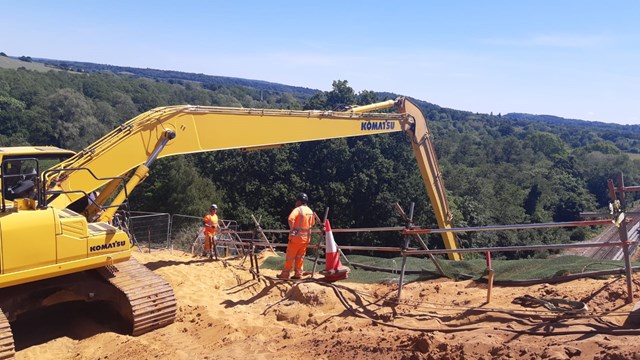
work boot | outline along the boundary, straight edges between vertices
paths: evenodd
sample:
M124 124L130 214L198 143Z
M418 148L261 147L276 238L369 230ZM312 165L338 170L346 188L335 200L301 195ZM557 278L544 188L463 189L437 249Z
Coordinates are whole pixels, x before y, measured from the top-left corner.
M280 274L276 275L277 278L284 279L289 279L290 275L290 273L289 271L285 271L283 270Z
M303 274L302 271L298 272L299 271L296 271L293 277L291 278L293 279L297 279L295 280L301 279Z

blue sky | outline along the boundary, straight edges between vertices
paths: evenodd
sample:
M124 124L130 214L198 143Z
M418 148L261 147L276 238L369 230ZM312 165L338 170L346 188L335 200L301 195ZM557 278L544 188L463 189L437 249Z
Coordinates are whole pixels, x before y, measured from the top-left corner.
M329 91L333 80L347 80L355 90L388 91L421 99L444 107L483 113L525 112L624 124L640 124L640 1L549 0L387 1L334 0L210 1L68 1L0 0L0 23L4 32L0 37L0 50L12 56L28 56L200 73L262 80Z

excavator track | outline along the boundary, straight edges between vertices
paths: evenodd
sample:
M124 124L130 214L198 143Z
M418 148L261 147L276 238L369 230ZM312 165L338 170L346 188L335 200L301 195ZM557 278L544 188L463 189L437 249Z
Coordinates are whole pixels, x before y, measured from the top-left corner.
M13 335L9 322L4 314L4 312L0 310L0 359L13 359L15 354L15 348L14 344Z
M101 269L99 273L108 281L123 293L128 301L128 303L119 304L119 310L132 324L131 334L136 336L170 324L175 321L177 308L173 290L168 282L132 258L127 261Z

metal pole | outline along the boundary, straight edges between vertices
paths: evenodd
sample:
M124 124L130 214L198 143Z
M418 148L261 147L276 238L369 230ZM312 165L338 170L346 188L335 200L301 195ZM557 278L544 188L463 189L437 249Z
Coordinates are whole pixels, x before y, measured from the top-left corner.
M314 211L313 213L315 218L319 225L321 225L321 233L326 236L326 234L323 226L326 222L327 217L329 209L328 206L325 210L324 220L326 220L322 223L318 216ZM313 278L316 270L317 265L319 258L319 243L316 247L314 263L312 269L311 277Z
M563 249L580 248L603 247L619 247L622 245L618 243L601 242L596 243L566 244L556 244L519 246L497 247L472 248L456 249L419 250L408 250L405 252L409 255L425 255L430 253L435 254L445 254L449 252L459 252L463 253L470 252L477 252L475 253L490 251L523 251L530 250L534 251L550 249ZM379 250L382 251L393 251L392 248L386 248L386 250Z
M399 285L397 302L399 303L401 298L401 294L404 280L404 278L406 267L407 256L406 256L403 251L402 256L403 256L401 272L399 280ZM405 244L405 248L408 244L408 240L406 240Z
M618 232L619 232L620 240L622 244L623 255L624 257L626 278L627 290L627 303L631 303L633 300L632 275L632 270L631 268L630 257L628 236L627 227L627 221L623 220L620 224ZM624 211L626 208L624 188L624 181L623 174L624 173L620 172L618 178L618 191L620 199L621 209Z
M412 221L412 217L408 217L402 208L399 203L395 203L395 208L402 218L406 223L407 228L411 228L413 225ZM442 276L446 276L444 271L438 261L433 254L429 254L430 259L434 264L439 272ZM422 246L426 250L430 250L426 244L423 240L420 234L414 234L417 239L418 239ZM413 202L411 210L413 211L413 207L414 203Z
M408 230L404 227L389 227L367 228L332 229L333 233L375 232L400 231L407 234L433 234L445 232L470 232L523 229L540 228L569 227L590 226L607 225L611 224L611 220L590 220L586 221L579 221L561 222L545 223L523 224L501 225L442 229L438 228L434 229L427 229L415 228ZM261 230L265 233L288 233L290 230ZM251 231L238 231L237 234L251 234ZM322 232L319 230L313 230L312 233L317 233Z
M404 252L404 251L408 249L410 240L406 235L403 246L402 258L403 256L401 272L399 280L399 285L397 302L399 303L401 298L401 294L404 281L404 277L406 269L406 265L407 257ZM410 213L408 217L409 224L411 224L413 216L414 208L415 203L411 202Z
M479 253L489 251L524 251L528 250L535 251L550 249L594 248L599 247L621 247L621 244L616 242L612 243L608 242L598 242L596 243L564 244L531 245L525 246L495 247L472 248L456 249L443 249L421 250L409 248L404 252L408 255L448 254L448 252ZM361 246L342 246L347 250L377 251L384 252L395 252L400 253L404 250L399 247L383 247ZM254 246L261 246L265 247L270 245L258 241ZM286 247L288 244L271 244L270 246L277 247ZM246 245L246 242L235 242L239 245ZM632 244L636 244L636 241L630 242Z
M171 231L171 226L172 226L171 222L172 220L170 215L168 213L167 216L168 221L167 226L167 236L166 240L167 248L169 248L171 243L171 237L170 239Z
M501 225L487 226L440 229L421 229L401 230L405 233L410 234L432 234L446 232L474 232L487 231L506 230L529 229L542 228L565 227L591 226L598 225L611 225L611 220L589 220L587 221L575 221L563 222L543 223L523 224Z
M268 239L266 236L264 231L261 227L258 221L252 213L251 216L256 226L257 232L260 234L264 241L270 244ZM269 246L269 247L275 255L278 255L273 248L274 247Z

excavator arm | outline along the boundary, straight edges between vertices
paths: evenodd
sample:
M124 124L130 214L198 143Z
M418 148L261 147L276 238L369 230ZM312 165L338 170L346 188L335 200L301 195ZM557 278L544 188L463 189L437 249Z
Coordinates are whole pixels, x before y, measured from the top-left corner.
M428 128L426 118L417 105L405 97L400 97L393 102L399 113L404 115L400 122L402 129L410 139L413 151L439 227L445 229L453 227L453 216L449 207L439 164L431 138L431 134ZM444 244L447 249L457 249L459 245L455 234L444 232L442 236ZM378 109L390 107L390 101L353 108L352 111L358 112L373 111ZM447 256L452 260L461 260L460 253L451 253Z
M414 103L405 98L401 98L397 104L398 110L402 113L408 114L413 121L408 119L402 122L403 129L411 140L412 148L418 164L425 187L432 205L439 228L445 229L453 227L453 216L449 208L444 184L435 149L431 140L431 135L427 125L427 121L422 112ZM451 232L444 232L442 236L446 249L457 249L459 246L455 234ZM451 260L461 260L460 252L447 254Z
M416 105L404 97L370 105L353 107L345 111L308 111L234 108L198 106L173 106L157 108L142 114L120 126L79 153L44 173L43 187L49 195L42 203L62 210L95 190L100 190L100 195L83 211L90 220L109 221L117 209L127 196L147 175L150 165L155 159L175 155L219 150L267 148L289 143L405 131L411 139L414 152L440 228L452 228L451 217L437 160L430 138L425 117ZM453 233L444 233L445 245L449 248L457 248ZM399 113L373 113L369 111L397 107Z

